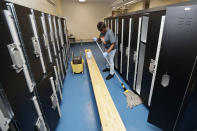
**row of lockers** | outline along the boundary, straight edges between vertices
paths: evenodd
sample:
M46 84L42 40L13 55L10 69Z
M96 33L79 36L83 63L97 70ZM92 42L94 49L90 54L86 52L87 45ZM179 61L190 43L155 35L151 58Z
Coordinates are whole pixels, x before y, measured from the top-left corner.
M159 9L152 9L140 11L114 17L105 18L105 22L106 26L114 31L118 46L118 50L115 57L115 67L124 79L129 85L142 99L144 103L149 109L148 123L149 122L167 131L173 130L190 131L197 129L197 115L196 111L197 107L197 103L195 99L197 96L197 62L196 64L197 56L197 36L196 38L197 30L197 3L193 2L192 3L188 2L181 5L174 5L170 7Z
M1 62L0 67L0 117L0 130L6 131L7 130L18 130L29 131L38 130L42 131L55 130L59 119L61 116L60 104L62 99L62 93L64 78L65 78L70 48L70 44L67 37L66 19L45 13L32 9L8 2L0 1L0 35L1 33L0 42L0 58Z

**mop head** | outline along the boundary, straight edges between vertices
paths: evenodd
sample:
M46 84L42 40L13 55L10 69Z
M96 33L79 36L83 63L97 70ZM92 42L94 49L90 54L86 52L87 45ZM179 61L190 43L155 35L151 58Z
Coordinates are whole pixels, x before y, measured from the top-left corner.
M125 97L126 95L127 105L128 107L132 108L140 104L142 104L142 101L140 97L130 90L128 90L124 92Z

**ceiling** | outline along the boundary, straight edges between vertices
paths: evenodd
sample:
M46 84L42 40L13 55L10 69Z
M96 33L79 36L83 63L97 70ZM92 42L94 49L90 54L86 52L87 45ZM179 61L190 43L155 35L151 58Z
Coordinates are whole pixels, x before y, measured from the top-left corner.
M115 0L86 0L86 2L108 2L106 3L117 1ZM77 0L63 0L66 1L79 1Z

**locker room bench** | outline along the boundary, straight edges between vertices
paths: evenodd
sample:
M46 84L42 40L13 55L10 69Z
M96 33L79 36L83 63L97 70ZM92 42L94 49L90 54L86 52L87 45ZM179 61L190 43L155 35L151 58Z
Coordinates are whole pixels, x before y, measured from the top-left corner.
M99 114L103 131L126 131L126 129L116 108L114 104L110 94L103 79L98 67L94 58L93 53L91 56L93 57L89 58L87 52L91 52L91 50L90 49L86 49L85 51L87 63L88 64L89 72L91 79L92 84L95 97Z

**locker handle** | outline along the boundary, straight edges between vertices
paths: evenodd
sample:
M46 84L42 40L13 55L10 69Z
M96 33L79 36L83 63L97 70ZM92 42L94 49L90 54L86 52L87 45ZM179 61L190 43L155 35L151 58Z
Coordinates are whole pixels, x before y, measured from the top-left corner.
M38 42L38 38L32 37L32 39L34 50L34 55L35 53L36 57L40 57L40 53L41 53L40 47Z
M154 59L150 59L149 72L152 73L155 71L155 60Z
M170 80L170 76L166 73L162 75L161 84L163 87L167 87L169 84Z
M23 63L24 65L22 58L22 57L19 50L15 44L9 44L8 46L7 44L8 50L9 52L13 63L12 68L16 70L16 73L19 73L23 68Z

